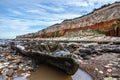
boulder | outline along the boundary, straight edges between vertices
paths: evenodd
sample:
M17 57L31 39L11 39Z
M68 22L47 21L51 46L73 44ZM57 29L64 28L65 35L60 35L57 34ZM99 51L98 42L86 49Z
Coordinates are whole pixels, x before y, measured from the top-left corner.
M82 58L85 60L88 60L92 58L88 56L86 56Z
M89 55L90 53L91 55L91 49L89 48L83 48L79 49L80 54L83 53L85 53Z
M107 52L114 53L120 53L120 49L118 48L104 48L102 52L109 53Z
M88 55L85 53L80 53L81 58L82 57L86 57Z
M90 53L98 55L102 55L102 53L94 49L90 51L92 52Z
M46 65L54 67L61 70L62 71L69 75L72 75L78 70L79 66L77 62L73 59L69 57L65 56L70 54L70 52L62 51L58 52L57 51L56 55L53 56L53 55L44 54L36 53L37 52L27 53L28 55L29 53L28 57L32 58L37 65L45 64ZM63 55L64 54L66 55Z

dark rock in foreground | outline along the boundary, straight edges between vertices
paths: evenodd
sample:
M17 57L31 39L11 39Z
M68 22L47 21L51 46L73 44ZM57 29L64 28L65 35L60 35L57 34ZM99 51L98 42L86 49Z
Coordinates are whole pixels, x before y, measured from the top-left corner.
M28 54L31 54L27 56L31 57L33 59L37 65L45 64L48 65L55 67L61 70L70 75L72 75L78 70L79 64L78 66L77 62L74 62L76 61L71 58L65 57L56 57L49 55L45 54L41 54L33 52Z
M47 54L45 54L37 52L25 52L16 47L17 52L21 53L22 55L27 57L31 58L36 65L40 66L42 64L48 65L59 69L66 73L66 74L71 75L76 74L74 73L78 70L79 66L75 60L69 57L63 56L54 56Z

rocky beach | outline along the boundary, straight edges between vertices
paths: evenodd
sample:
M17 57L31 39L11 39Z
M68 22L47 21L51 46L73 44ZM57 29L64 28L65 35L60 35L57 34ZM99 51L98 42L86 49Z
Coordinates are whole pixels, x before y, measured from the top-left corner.
M28 41L28 40L26 41L16 41L16 43L25 47L25 50L34 52L38 52L42 54L49 54L55 56L67 56L73 58L79 65L79 69L84 71L85 73L80 72L76 72L73 76L75 76L70 78L70 76L56 68L55 71L53 70L51 73L52 67L46 67L45 70L49 71L48 75L52 73L58 75L57 77L59 78L61 74L61 78L62 80L64 80L65 77L65 80L91 80L89 79L85 79L84 77L80 79L78 79L80 74L81 73L81 76L83 76L86 74L88 74L94 80L119 80L120 78L120 42L68 42L55 42L45 41L47 42L40 41L36 41L32 40ZM12 51L9 42L11 42L12 41L8 41L7 44L1 44L0 47L1 51L0 49L0 66L1 80L4 80L8 78L11 80L17 80L17 78L24 78L25 80L28 79L33 80L34 77L38 77L43 73L41 73L41 69L44 71L44 67L41 66L41 68L39 66L35 66L32 60L28 57L23 56L23 55L18 54L17 55L15 51ZM63 78L62 77L63 74L65 74ZM39 80L43 78L41 77L40 79L38 78L38 80ZM45 73L46 75L48 73ZM57 73L56 70L56 69L57 69ZM40 74L37 73L39 72ZM53 63L52 61L51 63Z

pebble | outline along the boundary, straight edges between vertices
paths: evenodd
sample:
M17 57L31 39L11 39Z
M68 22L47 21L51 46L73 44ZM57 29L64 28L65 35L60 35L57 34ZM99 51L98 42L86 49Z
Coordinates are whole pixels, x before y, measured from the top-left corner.
M15 60L15 58L9 55L8 57L7 55L7 60L10 61Z
M78 55L74 54L72 54L73 59L74 58L78 58Z
M8 79L13 80L12 77L13 79L15 75L17 72L18 77L23 73L27 74L26 75L22 75L26 77L31 76L29 75L31 74L26 72L30 71L34 69L31 67L33 65L30 65L32 61L30 60L26 61L20 56L16 55L12 55L12 53L1 53L0 58L0 73L3 75L0 75ZM23 71L24 70L26 71ZM0 79L1 80L1 77Z
M113 64L108 64L108 66L113 66Z
M79 59L78 60L77 59L78 63L83 63L83 61Z
M107 69L107 72L112 72L112 69Z
M95 68L96 71L98 71L98 68Z
M14 75L14 70L12 69L6 69L6 76L11 77Z
M99 73L103 74L103 71L99 71Z
M117 66L120 68L120 65Z
M118 62L115 62L114 60L113 64L118 65Z
M17 71L18 76L22 76L23 70L22 68L19 68Z
M104 67L108 69L111 69L113 67L109 65L105 65Z
M28 73L24 73L26 74L21 74L24 75L25 77L29 77L31 75Z

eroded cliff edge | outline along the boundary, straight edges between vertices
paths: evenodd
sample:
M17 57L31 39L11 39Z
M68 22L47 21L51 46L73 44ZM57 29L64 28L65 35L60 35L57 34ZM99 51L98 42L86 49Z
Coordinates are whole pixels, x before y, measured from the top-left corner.
M76 36L82 35L81 34L82 32L88 30L88 29L92 31L93 33L93 31L97 31L98 33L102 33L108 36L116 36L120 37L120 2L117 2L115 3L103 6L101 8L97 9L92 12L88 14L77 18L65 20L63 22L59 23L53 25L48 27L48 28L41 30L37 32L24 35L19 36L15 37L19 39L22 38L43 38L60 37L62 36L69 37L69 35L72 35L75 33ZM80 34L77 34L74 32L78 32Z

